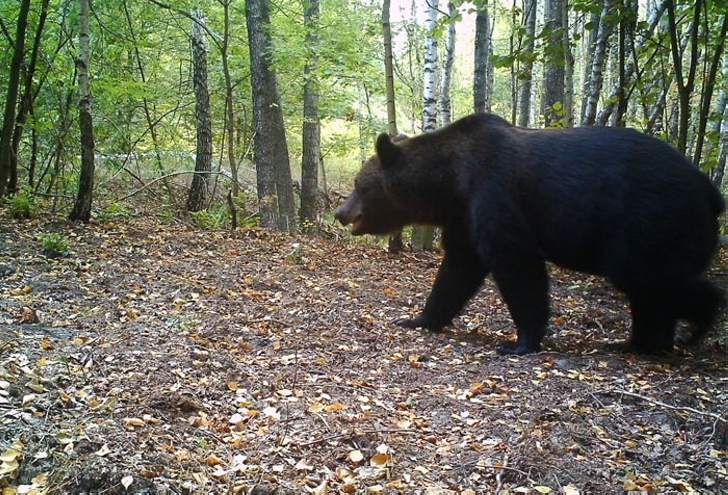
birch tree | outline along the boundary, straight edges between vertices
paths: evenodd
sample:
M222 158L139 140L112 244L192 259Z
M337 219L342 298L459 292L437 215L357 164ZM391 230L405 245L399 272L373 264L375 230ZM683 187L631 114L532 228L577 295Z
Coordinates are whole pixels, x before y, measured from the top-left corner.
M448 1L448 8L449 22L447 39L445 51L445 58L443 66L440 90L440 113L439 111L440 120L443 126L450 124L452 120L451 82L453 65L455 56L456 36L456 19L457 9L452 1Z
M636 42L632 38L630 30L627 30L627 37L625 41L625 46L630 47L634 44L634 51L635 55L643 52L648 43L652 38L656 28L666 9L666 0L661 1L663 2L653 4L654 8L648 13L647 28L640 32ZM620 92L619 84L617 84L611 89L610 94L605 103L596 120L598 125L605 126L612 116L611 123L613 126L623 117L619 113L617 105ZM631 85L636 74L637 66L635 56L629 55L624 74L624 84L626 88ZM635 4L633 8L634 16L637 17L637 5Z
M584 97L585 99L585 105L584 112L581 119L581 124L588 126L594 125L597 113L597 107L603 83L604 73L604 68L608 52L608 42L613 30L613 21L612 19L616 2L615 0L604 0L603 7L599 20L599 25L596 38L588 83Z
M438 42L435 31L438 18L438 0L428 0L427 18L426 27L427 33L424 63L423 94L423 118L422 126L423 132L431 132L437 128L437 100L438 78ZM434 234L434 227L428 226L414 226L412 236L412 248L416 250L427 250L432 249Z

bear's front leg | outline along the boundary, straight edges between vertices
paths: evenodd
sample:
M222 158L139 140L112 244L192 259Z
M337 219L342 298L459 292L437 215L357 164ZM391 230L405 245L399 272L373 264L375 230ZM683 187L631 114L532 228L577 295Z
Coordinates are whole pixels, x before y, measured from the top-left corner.
M497 346L497 351L504 355L522 355L541 351L541 341L545 333L549 315L548 286L548 279L544 260L528 257L516 257L505 256L500 259L493 271L493 276L501 294L508 307L517 329L517 342L503 342Z
M440 267L434 284L423 311L420 315L412 319L400 319L393 321L396 325L408 328L420 327L439 332L444 327L451 324L453 318L460 312L467 302L479 288L488 272L475 255L464 249L447 251Z

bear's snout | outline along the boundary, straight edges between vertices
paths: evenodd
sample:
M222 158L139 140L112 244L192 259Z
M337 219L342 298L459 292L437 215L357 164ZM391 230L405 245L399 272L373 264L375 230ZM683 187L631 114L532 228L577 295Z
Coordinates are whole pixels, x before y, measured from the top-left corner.
M362 216L361 209L351 197L346 202L335 210L334 216L341 224L345 226L349 224L356 223Z

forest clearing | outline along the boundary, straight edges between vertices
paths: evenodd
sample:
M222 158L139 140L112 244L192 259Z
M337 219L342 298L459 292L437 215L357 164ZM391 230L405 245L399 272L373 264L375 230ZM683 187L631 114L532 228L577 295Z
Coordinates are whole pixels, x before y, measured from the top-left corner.
M728 217L725 213L728 158L728 9L722 0L0 0L0 453L0 495L113 494L369 495L728 494L728 330L724 295L728 285Z
M544 352L521 357L497 356L494 342L515 331L507 310L490 280L453 327L441 333L395 327L391 320L414 312L428 290L439 260L435 253L389 255L381 247L278 234L255 228L230 235L140 219L70 227L63 222L2 223L0 277L0 440L5 446L2 473L38 493L414 493L431 494L540 493L724 493L728 487L726 328L710 337L700 349L666 358L648 358L606 350L606 344L626 338L631 320L623 298L599 279L552 269L553 318ZM67 232L71 244L68 257L46 258L39 237L53 231ZM711 272L725 287L728 266L724 250Z

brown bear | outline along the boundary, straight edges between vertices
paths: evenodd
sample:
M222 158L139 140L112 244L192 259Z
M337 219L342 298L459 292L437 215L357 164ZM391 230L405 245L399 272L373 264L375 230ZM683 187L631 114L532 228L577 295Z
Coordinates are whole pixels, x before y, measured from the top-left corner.
M530 129L515 127L494 114L470 115L436 131L394 142L384 133L376 141L376 155L367 162L357 176L353 193L334 214L344 225L352 224L352 234L385 234L410 224L427 224L442 227L444 258L422 313L414 319L398 320L398 325L439 330L450 323L491 273L517 327L517 341L499 344L499 353L522 354L539 351L549 317L547 261L573 270L603 276L628 296L633 322L629 348L645 354L673 350L676 321L683 318L694 325L693 341L697 341L713 324L724 298L722 291L703 277L718 243L718 217L724 209L724 199L702 172L666 143L627 128Z

